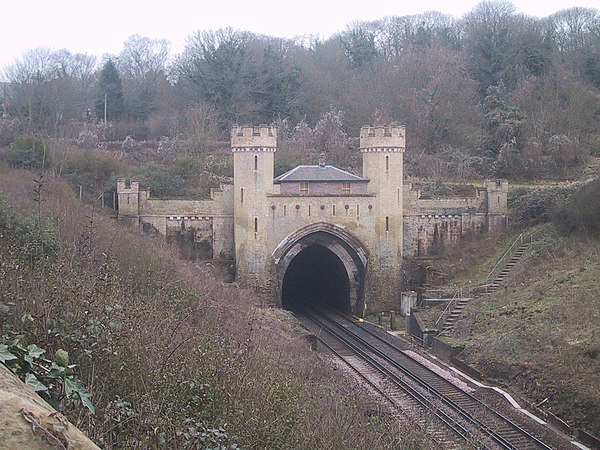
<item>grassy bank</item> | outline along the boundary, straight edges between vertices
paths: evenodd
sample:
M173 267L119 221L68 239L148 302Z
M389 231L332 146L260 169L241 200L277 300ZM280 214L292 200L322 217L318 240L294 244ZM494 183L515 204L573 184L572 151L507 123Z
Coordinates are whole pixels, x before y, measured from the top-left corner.
M457 323L452 341L465 344L466 348L461 357L481 370L486 376L496 379L536 403L543 403L543 407L562 417L571 424L600 435L600 332L600 239L587 236L562 237L552 232L531 245L523 261L515 268L506 288L492 296L480 298L469 303L465 311L466 317Z

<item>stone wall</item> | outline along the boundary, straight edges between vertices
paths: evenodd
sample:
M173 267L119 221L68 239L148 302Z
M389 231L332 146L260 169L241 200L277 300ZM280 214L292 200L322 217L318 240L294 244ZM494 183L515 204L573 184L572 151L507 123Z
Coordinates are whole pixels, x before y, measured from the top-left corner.
M231 142L234 159L234 183L212 191L210 200L177 200L155 199L135 182L127 185L123 179L118 181L119 219L141 225L144 229L190 242L193 256L236 260L236 280L255 289L265 298L277 304L280 286L274 254L286 240L317 224L330 224L340 231L335 239L347 239L364 248L368 257L359 272L367 274L364 283L365 299L370 310L395 309L399 307L403 258L425 257L443 249L450 242L455 242L465 235L500 231L506 228L506 202L508 186L505 180L486 181L482 187L474 188L472 196L432 199L426 199L403 180L403 157L405 141L404 126L389 126L362 127L360 135L360 149L363 159L363 177L368 178L369 183L351 183L351 195L343 195L342 182L332 188L332 183L310 182L308 195L299 195L299 183L273 184L274 157L276 150L277 129L269 126L245 127L234 126L232 130ZM354 296L360 301L362 293Z
M141 188L136 181L127 186L124 180L118 180L117 187L119 202L119 219L129 224L139 225L144 231L158 233L185 246L188 242L190 247L183 252L189 259L223 259L230 260L234 259L233 220L233 184L224 184L218 189L211 189L211 198L206 200L174 199L167 199L151 198L149 190Z
M504 180L485 181L483 186L475 188L472 196L425 199L421 198L420 191L411 189L411 184L404 185L404 201L403 222L404 226L403 239L403 254L404 258L417 257L425 257L443 250L447 243L456 242L465 236L486 233L495 234L506 231L508 225L507 220L507 203L508 183Z

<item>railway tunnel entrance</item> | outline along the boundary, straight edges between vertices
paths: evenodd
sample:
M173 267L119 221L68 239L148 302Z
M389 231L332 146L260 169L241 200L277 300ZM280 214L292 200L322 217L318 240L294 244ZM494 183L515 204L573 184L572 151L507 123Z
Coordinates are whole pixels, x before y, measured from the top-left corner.
M298 253L293 259L286 270L283 280L281 292L281 298L282 306L287 309L321 308L328 307L347 312L351 312L350 295L350 282L343 263L335 253L320 245L311 245Z
M274 260L278 285L278 293L281 306L287 309L322 308L329 308L361 315L364 308L364 292L368 254L363 243L346 230L334 224L321 222L308 225L286 237L278 246L272 255Z

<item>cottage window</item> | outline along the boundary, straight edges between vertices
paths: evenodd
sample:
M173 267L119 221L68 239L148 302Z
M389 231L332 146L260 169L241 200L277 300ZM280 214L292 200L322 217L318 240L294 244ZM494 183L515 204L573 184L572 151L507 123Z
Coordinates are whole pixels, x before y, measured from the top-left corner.
M342 194L345 195L349 195L351 192L351 183L349 182L343 182L342 187Z
M299 186L299 194L302 195L308 195L309 193L309 183L307 182L301 182Z

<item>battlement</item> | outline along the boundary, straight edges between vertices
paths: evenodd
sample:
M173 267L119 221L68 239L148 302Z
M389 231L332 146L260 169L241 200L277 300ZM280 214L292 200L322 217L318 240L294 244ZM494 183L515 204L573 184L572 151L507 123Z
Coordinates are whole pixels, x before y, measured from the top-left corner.
M269 125L249 126L243 126L233 125L231 133L231 146L233 151L242 151L252 149L261 149L273 151L276 149L277 143L277 127Z
M118 179L117 182L117 193L139 193L140 191L139 186L139 182L135 181L131 181L130 183L127 183L125 179Z
M496 191L504 192L508 193L508 181L504 179L498 179L494 180L485 180L485 186L488 192L498 192Z
M387 126L380 125L366 126L361 128L360 137L360 152L383 151L404 151L405 145L405 127L402 125L391 125Z

